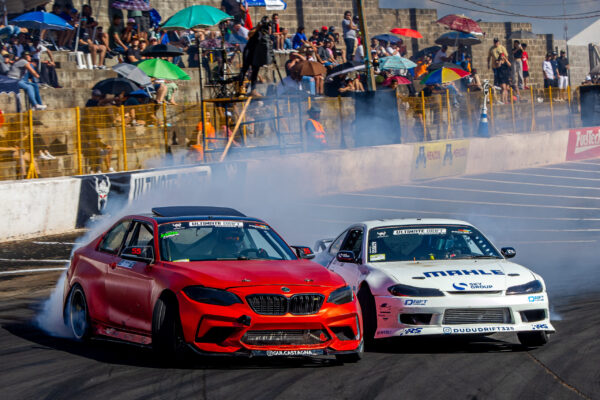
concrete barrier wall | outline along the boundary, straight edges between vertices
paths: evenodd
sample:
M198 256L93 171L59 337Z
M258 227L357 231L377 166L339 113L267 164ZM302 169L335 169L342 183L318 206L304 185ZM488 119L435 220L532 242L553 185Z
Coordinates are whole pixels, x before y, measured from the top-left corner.
M0 242L19 238L66 232L75 229L76 218L78 209L81 180L74 178L50 178L27 181L18 181L0 182L0 226Z
M289 177L291 187L302 189L302 185L310 185L311 192L319 194L365 190L407 183L411 181L411 170L414 166L415 148L418 144L391 145L280 156L263 160L252 160L245 162L244 175L246 183L260 186L269 176L265 171L277 170L278 176ZM82 180L75 178L53 178L27 181L0 182L0 201L2 205L0 216L4 222L0 227L0 241L64 232L75 229L76 218ZM499 136L486 139L482 138L470 138L465 174L476 174L546 165L566 161L568 130L561 131Z

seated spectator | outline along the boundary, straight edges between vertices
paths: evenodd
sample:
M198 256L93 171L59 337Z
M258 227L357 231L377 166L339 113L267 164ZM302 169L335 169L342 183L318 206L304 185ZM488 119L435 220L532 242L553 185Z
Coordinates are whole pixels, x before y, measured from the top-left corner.
M303 46L310 46L310 44L307 39L305 33L305 29L303 26L299 26L301 27L298 27L297 31L292 40L292 45L293 49L298 49Z
M365 57L364 48L362 44L362 43L356 47L353 59L354 62L364 62Z
M286 61L285 66L286 75L289 76L293 74L293 68L300 62L307 59L305 57L297 52L293 52L289 54L289 59Z
M292 50L292 48L293 48L291 39L287 36L289 36L289 31L288 29L284 27L285 28L281 28L281 35L283 43L283 49L286 50Z
M29 81L29 75L35 78L39 78L39 75L31 65L31 56L29 52L24 52L21 57L11 65L11 68L7 74L8 77L18 80L19 87L25 91L28 97L30 102L36 110L43 110L47 108L47 106L43 104L40 96L39 87L37 83Z
M276 88L277 96L283 96L296 95L303 91L303 87L297 74L292 71L292 74L287 76L280 81Z
M444 62L449 62L450 59L447 54L448 46L444 45L436 53L432 61L434 64Z
M483 89L482 83L477 71L477 69L473 68L471 74L470 78L471 78L470 82L468 85L469 90L472 91L482 91Z
M73 26L75 26L79 23L77 15L77 10L66 5L61 9L60 5L54 2L52 13L60 17ZM56 45L62 50L73 50L72 44L76 33L77 29L67 30L58 31Z
M282 34L282 28L279 21L279 16L277 13L273 13L270 25L270 32L271 38L273 42L273 46L274 50L284 50L284 37Z
M225 39L226 41L232 44L238 44L241 51L243 52L244 48L248 41L249 36L249 30L243 26L240 21L234 21L231 31L231 36Z
M131 45L125 54L125 62L131 64L136 64L141 61L141 51L139 47L140 41L137 37L134 36L131 41Z
M315 44L318 42L319 38L319 31L315 29L315 31L314 29L310 38L308 38L308 42L311 44Z
M8 51L2 49L2 53L0 59L0 75L7 75L10 70L12 64L11 55Z
M123 34L124 30L122 26L122 17L119 15L115 15L113 18L113 22L111 26L108 31L109 43L109 49L116 54L124 54L128 47L123 40Z
M35 38L33 41L33 47L34 51L32 55L33 62L38 66L37 70L39 71L41 83L55 88L59 88L63 87L59 85L56 70L56 65L51 51L46 47L41 44L39 38ZM48 60L43 60L44 56L47 56Z
M90 38L88 33L82 30L81 29L79 39L79 49L85 53L89 53L91 55L92 65L93 69L107 69L104 65L105 58L107 53L107 48L102 44L95 44Z
M318 33L318 41L320 42L324 42L328 35L328 27L326 26L322 26L320 31Z

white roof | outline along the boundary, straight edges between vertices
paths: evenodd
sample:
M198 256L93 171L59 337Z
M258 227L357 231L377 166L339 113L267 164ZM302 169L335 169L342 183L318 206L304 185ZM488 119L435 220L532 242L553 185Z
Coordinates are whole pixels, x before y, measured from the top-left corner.
M364 221L362 223L369 229L384 226L392 226L415 225L461 225L474 226L467 222L459 220L451 219L422 218L404 218L402 219L384 219Z
M586 46L591 43L596 44L600 43L600 19L598 19L580 32L567 41L567 44L573 46Z

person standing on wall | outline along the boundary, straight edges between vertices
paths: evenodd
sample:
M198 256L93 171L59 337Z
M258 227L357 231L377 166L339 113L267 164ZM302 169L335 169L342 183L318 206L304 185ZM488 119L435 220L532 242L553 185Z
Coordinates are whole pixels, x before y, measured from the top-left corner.
M242 87L246 74L251 66L250 89L250 96L257 97L261 96L256 90L256 82L260 67L274 63L273 43L271 40L269 32L271 23L268 17L264 16L256 27L251 30L249 34L249 39L243 53L243 66L239 78L240 87Z
M493 46L490 48L487 61L488 69L491 67L493 71L494 77L494 86L499 88L499 84L498 75L500 64L499 62L501 54L509 54L505 47L499 43L499 38L494 38L493 42Z
M346 11L344 14L344 18L342 22L343 36L346 47L346 61L351 62L353 58L355 48L356 48L357 35L358 27L354 23L352 19L352 15L351 11Z
M319 121L321 111L317 104L313 103L311 107L307 112L309 117L306 122L305 127L307 134L307 151L313 151L324 150L328 147L326 138L325 134L325 130L323 126Z
M523 69L523 73L524 89L528 90L529 88L528 84L529 74L529 57L527 51L527 44L522 42L521 46L523 51L522 56Z
M513 44L513 59L514 61L512 66L513 70L513 81L515 85L520 90L524 89L523 58L523 49L519 41L515 40Z
M568 79L569 61L564 50L560 50L560 56L557 60L558 68L558 84L559 90L558 98L561 102L567 100L566 92L568 89Z
M553 86L554 81L555 77L554 72L551 61L552 57L552 53L548 53L542 66L544 77L544 89L546 89L552 86Z

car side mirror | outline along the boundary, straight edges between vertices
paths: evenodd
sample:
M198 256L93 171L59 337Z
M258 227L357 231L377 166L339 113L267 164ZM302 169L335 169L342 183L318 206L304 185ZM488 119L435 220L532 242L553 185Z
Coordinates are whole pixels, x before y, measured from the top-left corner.
M511 258L515 257L516 253L516 251L514 248L510 247L505 247L501 249L501 251L502 255L506 258Z
M337 261L344 263L357 263L357 261L355 255L353 251L339 251L336 256Z
M315 255L311 248L306 246L291 246L295 251L298 258L303 259L312 259L316 256Z
M130 247L126 247L121 254L121 258L130 260L135 261L144 262L150 264L154 262L154 250L152 246L132 246Z

